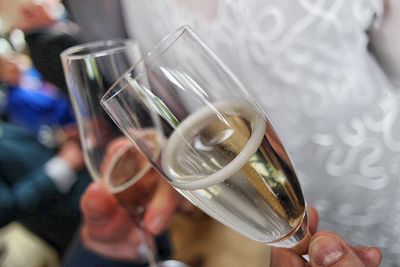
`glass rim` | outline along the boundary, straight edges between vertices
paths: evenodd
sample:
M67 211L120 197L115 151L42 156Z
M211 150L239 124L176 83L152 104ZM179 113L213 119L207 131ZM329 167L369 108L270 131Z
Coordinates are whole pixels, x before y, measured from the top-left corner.
M100 104L105 108L105 104L117 95L123 90L124 90L126 86L122 86L117 90L115 90L118 85L122 83L122 82L128 76L134 80L143 75L148 70L145 70L139 73L134 77L131 77L130 73L140 64L142 64L144 60L150 58L154 57L153 61L161 56L175 43L176 43L185 32L189 32L193 37L199 38L192 29L189 25L183 25L174 31L168 34L149 50L132 66L105 92L100 101Z
M108 40L102 40L84 43L73 46L66 49L60 53L60 57L64 60L80 60L82 59L96 57L109 55L120 51L124 49L129 44L133 45L137 45L137 42L131 39L110 39ZM84 52L86 53L80 53L86 49L94 49L94 51ZM103 49L97 49L101 47Z

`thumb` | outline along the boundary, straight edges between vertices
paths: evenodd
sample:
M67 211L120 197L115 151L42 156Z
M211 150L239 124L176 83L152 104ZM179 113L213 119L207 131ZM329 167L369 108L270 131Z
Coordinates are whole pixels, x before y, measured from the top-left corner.
M309 254L311 265L321 267L330 266L332 267L347 266L357 267L372 266L368 263L364 263L361 259L357 254L347 243L334 233L326 232L320 232L314 236L310 244L309 250Z
M146 213L144 217L144 224L147 231L155 235L160 234L168 225L171 220L174 213L177 207L179 198L178 194L163 178L159 177L159 183L155 194L152 200L147 209Z
M81 202L81 207L84 219L84 231L87 236L85 237L97 240L110 241L117 240L124 236L129 230L131 228L132 222L127 213L122 207L118 205L117 201L113 195L107 191L104 185L100 183L92 183L83 196Z

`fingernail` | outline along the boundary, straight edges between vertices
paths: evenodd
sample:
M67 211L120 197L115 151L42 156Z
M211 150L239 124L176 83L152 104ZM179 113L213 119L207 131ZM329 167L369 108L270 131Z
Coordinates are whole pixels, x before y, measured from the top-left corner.
M150 223L148 227L151 233L156 234L160 233L164 225L164 220L160 217L155 217Z
M340 241L333 237L321 236L311 242L310 247L310 259L314 262L319 266L329 266L340 260L344 255L344 249Z
M102 185L98 182L93 182L90 186L90 190L93 191L97 191L101 189L102 187Z

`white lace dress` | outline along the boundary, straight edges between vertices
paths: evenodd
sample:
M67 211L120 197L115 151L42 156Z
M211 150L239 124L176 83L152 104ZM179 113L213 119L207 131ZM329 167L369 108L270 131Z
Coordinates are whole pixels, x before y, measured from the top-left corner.
M125 14L130 32L145 49L149 49L165 35L184 24L191 25L239 77L246 86L258 98L289 152L297 169L307 202L320 211L320 229L334 230L354 244L376 245L384 250L385 258L384 266L400 266L400 193L399 189L400 159L400 134L399 99L378 65L368 51L369 38L366 32L379 18L383 8L382 1L366 0L278 0L220 0L186 1L147 0L141 1L127 0L125 4Z

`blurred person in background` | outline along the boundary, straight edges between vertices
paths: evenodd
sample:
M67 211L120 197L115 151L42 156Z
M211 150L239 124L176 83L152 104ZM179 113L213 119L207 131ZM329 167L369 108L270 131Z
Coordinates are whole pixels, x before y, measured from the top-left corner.
M49 146L55 146L56 140L51 140L51 128L58 128L70 124L74 124L74 118L72 109L68 100L68 97L52 84L43 79L41 75L32 64L28 56L23 54L13 51L5 55L0 55L0 79L3 83L4 97L2 100L2 110L0 110L9 122L17 124L26 128L38 135L43 142L47 142Z
M82 154L79 144L72 140L65 143L58 149L51 149L38 142L35 135L26 129L17 125L1 121L0 126L0 226L2 227L14 221L18 221L34 234L41 238L54 248L61 257L72 239L80 223L79 200L90 180L89 176L84 171Z
M57 23L64 14L65 10L60 0L42 0L38 1L30 0L13 0L15 1L0 0L0 29L2 34L12 31L14 29L19 29L25 32L35 31L46 28Z
M84 169L83 157L77 137L77 133L73 126L68 124L68 134L60 144L39 142L37 134L39 127L37 117L48 122L53 122L57 115L52 109L46 109L46 105L39 105L34 102L42 99L43 95L31 89L15 87L21 86L22 71L15 61L0 56L0 80L4 85L9 87L11 94L17 90L28 90L28 97L20 97L14 96L8 105L14 105L15 110L6 108L6 114L10 121L0 121L0 226L4 226L13 221L18 221L28 229L54 247L61 257L71 240L80 222L79 201L80 197L90 180L89 176ZM19 112L18 107L19 103L24 105L19 106L23 112ZM29 117L23 119L24 115ZM69 113L69 109L64 111Z
M78 132L75 125L74 116L67 97L60 82L60 88L55 85L63 75L62 71L57 75L52 76L52 72L46 72L47 77L53 78L53 82L47 81L32 63L30 57L22 52L9 50L0 54L0 82L3 89L3 94L1 107L2 119L0 123L0 226L4 226L14 221L18 221L29 230L53 247L61 258L75 235L81 221L79 202L81 196L91 179L84 166L83 157L79 142ZM23 30L26 36L53 28L51 32L60 32L54 29L60 18L55 7L60 7L58 1L43 1L39 2L27 1L0 1L1 11L0 18L4 21L5 17L9 23L9 31L15 28ZM58 57L47 58L48 68L52 69L55 65L61 70Z

